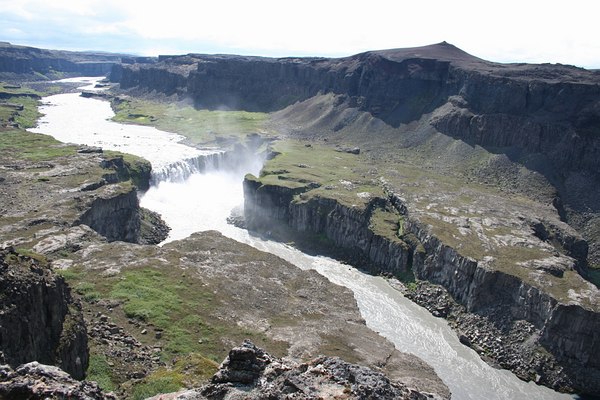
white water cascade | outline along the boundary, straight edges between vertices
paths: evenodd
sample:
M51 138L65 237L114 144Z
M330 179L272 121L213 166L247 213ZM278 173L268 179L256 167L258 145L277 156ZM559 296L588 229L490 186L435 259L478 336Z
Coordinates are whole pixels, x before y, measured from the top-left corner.
M57 95L43 99L47 105L40 110L46 114L35 131L52 135L61 141L100 146L140 155L151 161L157 170L152 187L141 197L141 205L160 213L172 229L169 240L182 239L197 231L216 230L231 238L279 256L303 269L314 269L333 282L347 287L353 291L362 315L368 326L390 340L401 351L415 354L434 367L436 372L451 390L453 399L528 400L541 399L550 400L569 399L573 396L558 393L530 382L524 382L508 371L495 369L482 361L476 353L459 342L457 336L443 319L435 318L424 309L408 300L381 278L368 275L328 258L310 256L284 244L261 239L251 235L246 231L227 224L226 219L234 207L239 207L243 202L242 180L245 173L258 174L262 160L247 160L235 169L223 170L208 156L199 150L179 144L180 136L150 128L118 124L106 120L113 115L107 102L70 95ZM198 159L201 155L205 161L184 161Z

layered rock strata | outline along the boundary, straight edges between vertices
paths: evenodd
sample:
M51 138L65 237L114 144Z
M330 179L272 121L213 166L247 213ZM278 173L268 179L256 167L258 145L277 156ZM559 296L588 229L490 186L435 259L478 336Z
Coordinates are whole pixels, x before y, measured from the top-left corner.
M552 353L561 364L560 368L568 377L559 389L598 393L600 389L600 369L594 356L600 349L600 342L596 333L600 322L598 307L598 290L591 284L584 285L588 289L576 291L565 287L564 294L569 293L569 297L558 297L544 286L486 264L486 259L478 260L461 255L460 251L446 244L433 234L428 226L409 215L409 209L401 197L388 190L388 198L373 198L363 207L351 207L331 198L313 196L306 200L301 200L301 194L311 187L293 188L262 183L259 179L249 175L244 182L246 224L248 228L274 234L280 226L304 236L325 236L333 246L343 249L352 261L367 262L373 272L381 272L399 276L411 270L417 278L442 285L467 312L482 315L494 322L506 318L510 321L526 321L538 330L540 337L531 339ZM403 236L382 236L373 231L371 219L375 208L384 209L402 219ZM561 267L557 256L556 271L550 271L553 260L542 261L543 274L569 274ZM543 383L549 384L548 380L537 378ZM565 242L577 242L576 237ZM571 259L571 270L575 261Z
M88 365L87 335L80 304L73 299L69 288L63 278L53 273L48 265L31 257L20 255L10 248L0 251L0 316L0 349L4 362L14 367L32 361L38 361L45 364L57 365L77 379L83 379Z
M598 266L599 254L597 224L599 210L600 160L598 131L600 122L600 76L597 72L563 65L498 64L474 57L447 43L416 48L374 51L337 59L315 58L274 58L191 54L183 56L161 56L157 62L116 65L111 76L123 89L146 92L153 91L192 99L197 107L215 109L229 108L257 111L275 111L289 106L282 119L294 119L297 113L307 113L308 126L283 121L277 130L299 136L326 138L338 132L352 133L355 128L359 133L357 141L368 142L367 137L379 131L381 125L399 130L395 143L400 147L415 147L434 133L474 147L480 146L494 154L502 154L518 168L541 174L553 186L552 202L564 220L581 232L589 243L590 256L579 253L579 269L585 273L586 264ZM319 109L304 109L298 102L313 100L321 94L335 94L336 117L325 114L331 105L321 103ZM479 171L481 182L496 180L502 184L508 178L491 166L485 171ZM371 121L362 125L366 117L360 113L367 113ZM528 184L525 191L536 192ZM529 193L536 199L541 193Z
M114 65L120 62L121 56L116 54L83 52L74 52L40 49L31 47L14 45L4 42L0 42L0 74L4 73L33 76L37 73L40 80L39 75L48 75L49 78L58 77L62 74L67 73L76 74L82 76L100 76L108 74Z
M430 123L441 132L489 148L517 148L526 153L540 153L549 159L555 171L584 171L597 178L600 169L596 130L600 119L600 77L593 72L574 67L559 65L497 64L474 57L445 42L440 44L418 48L375 51L337 59L315 58L272 58L192 54L184 56L163 56L158 63L123 64L114 66L112 77L123 89L136 88L192 97L199 107L213 108L224 107L257 111L273 111L312 97L321 92L348 95L353 105L394 126L420 119L422 115L438 110Z

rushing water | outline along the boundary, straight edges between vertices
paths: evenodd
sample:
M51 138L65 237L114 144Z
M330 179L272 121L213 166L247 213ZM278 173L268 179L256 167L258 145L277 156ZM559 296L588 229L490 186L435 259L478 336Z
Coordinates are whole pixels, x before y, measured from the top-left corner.
M61 141L105 147L143 156L164 172L141 198L141 205L160 213L172 229L169 241L184 238L197 231L216 230L231 238L279 256L303 269L314 269L336 284L345 286L352 290L366 324L394 343L397 349L417 355L431 365L450 389L453 399L553 400L573 398L531 383L525 383L508 371L495 369L483 362L475 352L459 343L456 335L443 319L436 318L404 297L381 278L368 275L328 258L309 256L287 245L254 237L246 231L227 224L226 219L233 208L243 204L242 179L246 172L259 173L261 160L252 160L236 171L223 171L209 166L202 174L192 169L189 174L177 175L178 179L168 179L168 170L179 171L182 162L196 159L207 153L179 144L180 136L146 127L119 124L106 120L113 115L107 102L68 94L46 97L41 111L46 114L35 131L52 135Z

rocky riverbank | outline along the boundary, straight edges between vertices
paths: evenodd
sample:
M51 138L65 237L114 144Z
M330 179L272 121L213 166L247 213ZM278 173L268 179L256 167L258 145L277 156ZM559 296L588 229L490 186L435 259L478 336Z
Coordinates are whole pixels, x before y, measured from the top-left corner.
M468 312L465 307L457 303L442 286L433 284L423 281L408 286L392 278L389 283L404 294L407 298L424 307L434 315L446 319L457 333L461 343L473 349L487 362L493 366L510 370L520 378L527 381L531 380L539 384L550 387L558 391L572 391L574 387L582 386L572 381L579 379L576 374L563 374L563 368L554 356L543 349L538 343L538 339L543 332L530 323L524 320L514 320L508 315L481 315Z

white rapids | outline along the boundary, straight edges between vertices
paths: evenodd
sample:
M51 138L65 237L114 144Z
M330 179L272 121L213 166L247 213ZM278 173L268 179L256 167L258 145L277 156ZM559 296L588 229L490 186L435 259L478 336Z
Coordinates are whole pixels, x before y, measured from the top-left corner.
M172 230L167 241L182 239L197 231L216 230L231 238L279 256L303 269L314 269L335 283L349 288L353 292L362 315L368 326L395 344L398 350L415 354L431 365L450 389L453 399L554 400L574 398L531 383L524 382L508 371L495 369L482 361L474 351L460 344L456 335L443 319L433 317L430 313L410 301L381 278L369 275L325 257L310 256L282 243L265 240L251 235L246 231L227 224L226 220L233 208L241 206L243 202L242 180L247 172L258 174L261 163L254 160L239 171L223 171L213 167L170 178L168 173L156 180L151 187L141 198L141 205L161 214ZM76 93L44 97L45 106L40 110L45 114L35 132L49 134L62 141L103 147L142 156L152 162L154 168L163 169L170 165L186 162L211 153L180 144L181 136L152 128L118 124L107 120L113 115L108 102L80 97ZM84 82L94 84L89 79Z

